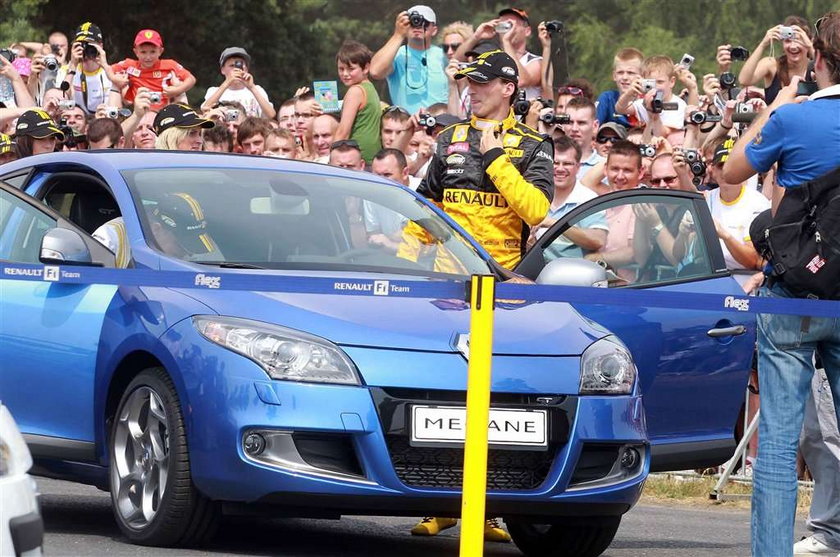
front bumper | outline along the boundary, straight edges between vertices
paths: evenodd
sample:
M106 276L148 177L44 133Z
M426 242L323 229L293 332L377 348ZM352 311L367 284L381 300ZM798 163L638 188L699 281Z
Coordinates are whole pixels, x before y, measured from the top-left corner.
M180 346L193 351L180 372L188 391L187 418L193 477L198 488L210 498L228 503L229 510L245 504L252 509L269 504L276 512L302 516L331 516L343 514L447 515L460 514L461 450L441 448L441 461L426 461L430 451L416 450L408 441L407 409L414 403L450 405L465 402L464 390L363 386L359 387L272 381L254 364L229 351L204 342L199 353L180 337ZM501 451L491 446L487 512L501 516L602 516L623 514L638 500L650 463L640 396L578 397L544 392L493 393L493 407L536 408L538 395L550 399L550 441L548 451ZM243 445L249 434L266 431L279 458L268 460L246 454ZM639 462L626 474L615 473L621 450L629 447L639 452ZM420 359L424 354L402 352L402 358ZM455 353L451 359L463 368L463 359Z
M20 556L25 554L29 557L40 555L44 536L44 526L37 499L37 493L34 480L27 474L0 479L0 498L2 509L0 513L0 555L9 555Z

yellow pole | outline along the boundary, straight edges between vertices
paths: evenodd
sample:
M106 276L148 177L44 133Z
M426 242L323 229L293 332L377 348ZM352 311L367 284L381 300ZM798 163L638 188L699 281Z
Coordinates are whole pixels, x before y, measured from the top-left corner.
M479 557L483 556L488 437L488 430L490 405L491 369L495 291L495 280L493 276L473 275L471 283L471 310L467 396L465 448L463 481L460 548L460 557Z

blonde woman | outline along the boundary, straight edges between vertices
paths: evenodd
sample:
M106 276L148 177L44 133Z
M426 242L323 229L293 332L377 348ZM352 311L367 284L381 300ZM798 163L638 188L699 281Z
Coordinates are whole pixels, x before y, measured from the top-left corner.
M153 127L157 136L155 149L172 150L201 151L203 144L202 129L208 129L214 127L214 121L199 117L195 110L187 105L175 103L164 107L155 118Z

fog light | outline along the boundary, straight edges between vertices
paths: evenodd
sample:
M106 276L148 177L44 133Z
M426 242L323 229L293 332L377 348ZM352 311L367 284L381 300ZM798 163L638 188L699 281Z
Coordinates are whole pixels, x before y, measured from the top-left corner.
M636 467L639 463L641 458L639 453L635 448L629 447L623 451L620 462L621 466L626 470L630 470Z
M260 454L265 450L266 444L265 438L260 433L249 433L245 438L243 444L244 451L251 456L256 456Z

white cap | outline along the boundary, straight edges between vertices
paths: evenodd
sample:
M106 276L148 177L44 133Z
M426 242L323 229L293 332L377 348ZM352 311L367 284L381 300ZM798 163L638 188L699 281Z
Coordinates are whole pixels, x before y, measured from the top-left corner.
M407 10L407 13L417 12L426 19L429 23L436 25L436 17L435 13L432 8L424 5L415 5Z

